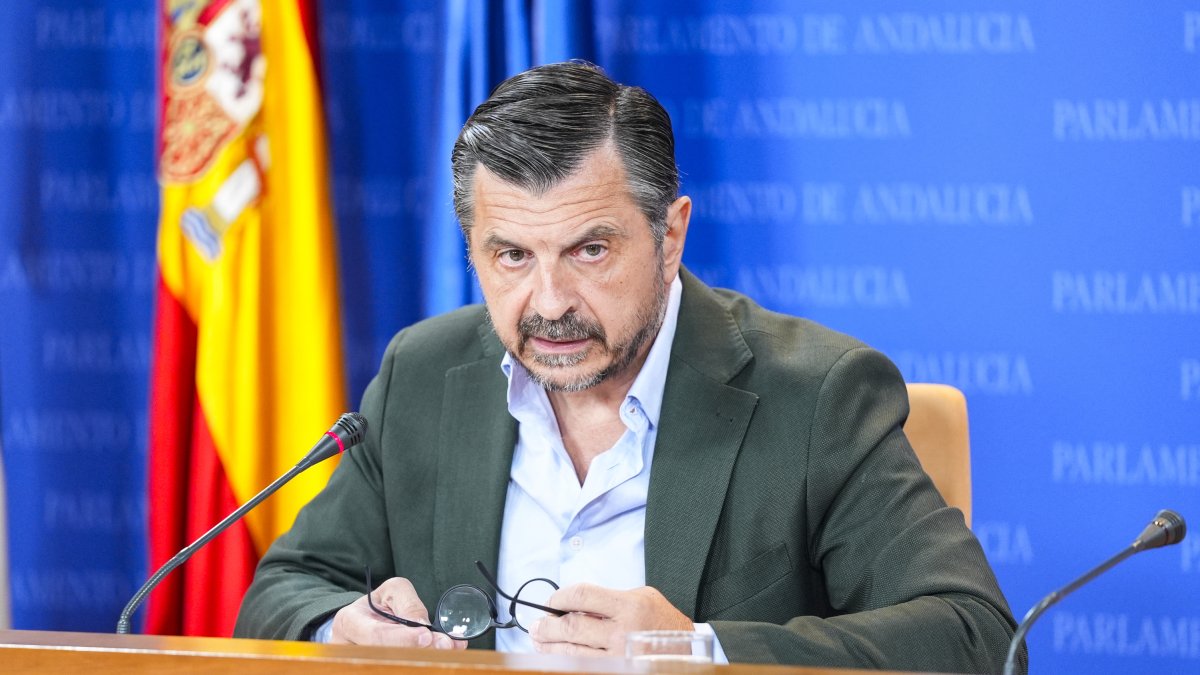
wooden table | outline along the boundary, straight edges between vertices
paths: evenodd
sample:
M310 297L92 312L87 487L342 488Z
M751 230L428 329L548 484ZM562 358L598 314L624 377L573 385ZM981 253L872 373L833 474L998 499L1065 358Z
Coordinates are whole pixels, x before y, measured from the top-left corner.
M487 673L556 673L569 674L586 673L643 674L650 671L624 659L591 659L529 654L505 654L483 650L443 651L319 644L303 642L38 631L0 630L0 672L7 675L29 673L80 673L86 675L145 673L235 675L264 675L270 673L326 675L346 673L353 675L432 673L439 675L479 675ZM847 675L880 672L821 668L794 668L737 664L728 666L680 665L670 672L709 673L724 675L781 675L786 672L807 675Z

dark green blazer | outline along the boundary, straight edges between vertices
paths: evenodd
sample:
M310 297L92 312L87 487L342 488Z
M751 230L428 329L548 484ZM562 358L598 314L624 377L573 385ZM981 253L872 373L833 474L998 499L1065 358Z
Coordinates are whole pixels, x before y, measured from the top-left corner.
M766 311L741 294L708 288L684 270L682 303L666 383L649 490L645 530L645 579L693 620L711 623L730 660L923 670L997 671L1015 624L979 545L957 509L948 508L922 470L901 430L908 411L905 384L890 360L856 341L807 321ZM496 567L504 502L517 427L507 410L501 345L487 325L482 306L472 306L413 325L394 337L361 405L370 425L365 443L347 453L328 484L264 556L240 612L235 635L303 640L320 622L364 593L363 566L369 564L376 579L407 576L427 605L435 605L442 591L458 583L481 583L474 559ZM491 636L472 645L491 647Z

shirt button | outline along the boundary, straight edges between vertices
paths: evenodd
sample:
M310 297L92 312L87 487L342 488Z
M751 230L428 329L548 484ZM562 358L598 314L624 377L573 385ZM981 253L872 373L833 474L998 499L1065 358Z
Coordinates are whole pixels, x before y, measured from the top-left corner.
M572 550L577 552L581 550L583 546L583 539L578 536L574 536L569 541L569 545Z
M635 414L636 412L636 407L632 406L627 407L627 412L631 415Z

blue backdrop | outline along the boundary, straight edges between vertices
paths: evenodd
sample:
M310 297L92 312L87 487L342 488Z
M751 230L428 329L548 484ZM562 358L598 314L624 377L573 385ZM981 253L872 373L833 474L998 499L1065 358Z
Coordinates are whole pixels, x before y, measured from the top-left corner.
M706 281L746 291L770 308L809 317L859 337L890 354L910 381L948 382L967 392L971 416L976 530L1018 617L1042 595L1128 544L1157 508L1169 507L1200 520L1200 2L1102 2L997 1L981 8L940 0L837 2L508 1L326 0L319 15L341 257L348 371L355 400L373 373L388 337L406 324L477 298L450 208L447 151L464 117L500 78L536 63L581 56L658 95L673 116L685 191L697 204L685 262ZM106 631L144 575L146 393L155 256L155 4L149 0L43 0L5 3L0 16L0 410L7 488L15 627ZM1035 672L1194 672L1200 668L1200 535L1177 547L1136 557L1047 614L1030 638Z

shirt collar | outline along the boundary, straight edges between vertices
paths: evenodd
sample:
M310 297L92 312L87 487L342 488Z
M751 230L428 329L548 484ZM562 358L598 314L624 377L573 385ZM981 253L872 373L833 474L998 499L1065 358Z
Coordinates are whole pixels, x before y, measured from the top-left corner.
M663 321L642 367L630 388L623 406L633 400L641 408L652 426L657 427L661 410L666 377L681 303L682 283L677 274L669 288L667 305ZM535 403L529 399L543 392L534 382L522 364L506 351L499 365L508 380L507 400L510 413Z

